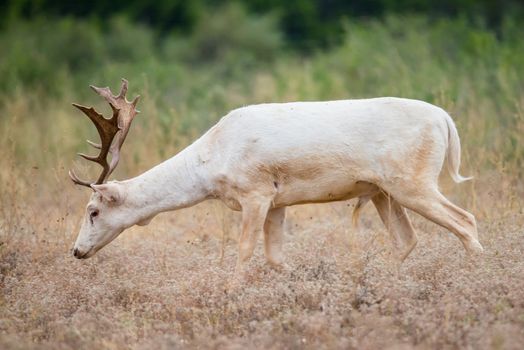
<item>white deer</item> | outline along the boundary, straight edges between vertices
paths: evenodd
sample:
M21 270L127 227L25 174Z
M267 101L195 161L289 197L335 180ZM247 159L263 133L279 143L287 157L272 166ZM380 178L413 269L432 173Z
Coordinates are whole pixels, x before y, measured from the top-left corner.
M100 145L90 143L102 151L95 157L83 156L102 165L104 170L96 183L82 181L71 171L70 175L75 183L94 189L87 207L85 217L73 250L76 258L89 258L132 225L146 225L158 213L189 207L207 199L221 199L229 208L242 212L242 229L238 244L239 248L237 270L241 271L253 253L257 238L263 233L266 259L275 267L283 264L282 248L286 207L295 204L337 201L358 197L355 218L363 204L371 200L392 237L402 262L417 244L417 236L406 213L407 208L446 228L459 238L468 253L482 253L474 216L450 202L438 190L438 177L445 162L454 182L468 180L459 175L460 157L460 141L454 122L443 109L422 101L390 97L340 101L277 103L253 105L231 111L201 137L178 154L138 176L129 180L105 182L118 162L120 149L136 111L137 98L131 103L126 101L127 82L124 78L120 94L114 97L108 88L92 88L112 105L113 117L107 120L92 108L75 105L87 114L97 127L102 141ZM108 153L112 154L111 165L106 160Z

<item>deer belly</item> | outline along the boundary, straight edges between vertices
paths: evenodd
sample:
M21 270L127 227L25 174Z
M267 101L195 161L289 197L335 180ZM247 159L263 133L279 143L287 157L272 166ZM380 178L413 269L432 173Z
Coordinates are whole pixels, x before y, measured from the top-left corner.
M356 197L372 195L380 190L376 185L365 181L345 180L338 178L320 178L312 181L297 180L275 184L277 191L274 201L274 205L278 207L297 204L312 203L319 203L344 200L350 199Z

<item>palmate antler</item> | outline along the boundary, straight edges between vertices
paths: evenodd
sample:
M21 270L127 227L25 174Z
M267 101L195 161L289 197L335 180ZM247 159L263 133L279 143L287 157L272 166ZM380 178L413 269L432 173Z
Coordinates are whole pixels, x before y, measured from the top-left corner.
M113 114L109 120L105 118L92 107L87 107L73 103L73 106L79 109L87 115L95 125L100 136L101 143L97 144L88 140L87 141L90 145L100 150L99 156L91 156L80 153L78 155L86 159L97 163L103 167L103 170L96 182L89 182L81 180L77 177L73 170L69 170L69 175L74 183L80 185L89 187L93 184L103 184L116 167L120 158L120 150L127 135L133 119L138 112L136 106L138 102L139 96L135 97L132 102L127 101L126 95L128 88L128 80L122 79L121 89L118 95L114 96L108 87L100 88L91 85L90 87L110 104ZM110 152L112 161L108 163L107 157Z

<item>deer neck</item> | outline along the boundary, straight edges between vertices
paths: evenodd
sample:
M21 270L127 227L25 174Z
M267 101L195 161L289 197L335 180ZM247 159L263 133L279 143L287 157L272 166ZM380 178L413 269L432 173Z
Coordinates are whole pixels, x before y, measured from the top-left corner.
M198 161L198 157L195 157L190 146L175 156L161 163L144 173L132 179L123 182L126 187L126 202L133 212L137 214L139 222L146 221L161 212L185 208L196 204L209 197L210 192L210 185L207 180L208 178L206 170Z

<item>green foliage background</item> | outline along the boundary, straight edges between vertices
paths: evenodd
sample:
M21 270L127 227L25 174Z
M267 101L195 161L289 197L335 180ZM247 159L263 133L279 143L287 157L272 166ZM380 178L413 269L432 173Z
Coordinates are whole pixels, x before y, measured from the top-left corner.
M431 18L454 17L462 17L474 22L481 23L492 28L498 28L507 16L518 17L524 14L524 4L518 0L443 0L439 1L423 0L299 0L290 1L270 0L247 0L239 1L217 0L161 0L155 1L133 0L82 0L72 1L50 0L7 0L0 7L0 23L5 23L11 20L21 18L31 19L41 17L55 18L66 16L77 18L95 18L100 20L118 15L123 15L130 19L148 25L160 34L174 33L187 33L194 29L196 25L216 9L232 3L241 4L252 13L264 15L271 14L278 17L278 24L291 46L302 49L309 49L342 42L341 30L343 20L349 18L380 18L392 14L423 14Z

